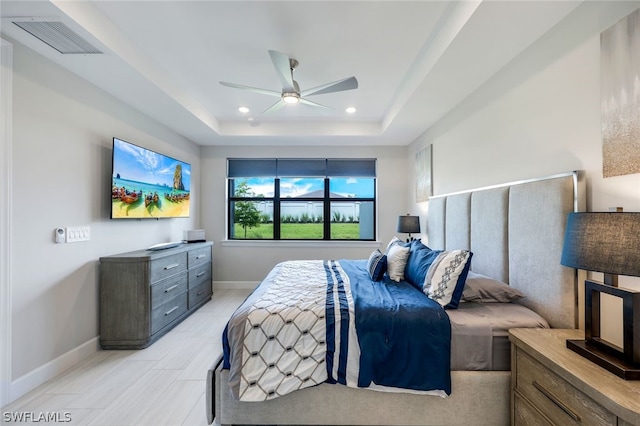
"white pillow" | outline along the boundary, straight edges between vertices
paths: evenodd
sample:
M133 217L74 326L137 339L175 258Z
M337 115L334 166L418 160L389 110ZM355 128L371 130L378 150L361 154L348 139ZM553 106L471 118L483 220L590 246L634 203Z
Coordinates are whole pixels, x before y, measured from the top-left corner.
M396 236L394 236L390 241L387 246L385 250L385 254L387 254L390 248L395 245L398 244L404 245L404 241L403 241Z
M386 254L387 258L387 273L390 279L397 282L404 280L404 271L407 261L409 255L410 247L405 247L398 244L394 244L389 247Z

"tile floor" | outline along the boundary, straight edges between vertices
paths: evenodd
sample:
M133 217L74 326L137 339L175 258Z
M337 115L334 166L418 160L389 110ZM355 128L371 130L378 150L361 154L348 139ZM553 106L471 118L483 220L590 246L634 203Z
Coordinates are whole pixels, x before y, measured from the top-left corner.
M249 294L249 290L217 290L209 302L149 347L142 350L99 351L75 366L8 405L2 408L0 420L1 424L32 425L63 425L119 426L123 425L156 426L164 425L179 426L207 426L205 403L205 382L207 370L221 352L221 334L229 317ZM17 415L29 413L35 417L45 413L53 413L58 421L6 422L6 413Z

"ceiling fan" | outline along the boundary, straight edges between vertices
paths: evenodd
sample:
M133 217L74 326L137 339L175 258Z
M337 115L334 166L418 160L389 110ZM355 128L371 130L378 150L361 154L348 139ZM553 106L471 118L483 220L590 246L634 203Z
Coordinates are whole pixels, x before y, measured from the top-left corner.
M220 81L220 84L229 87L241 89L272 96L280 98L277 102L265 110L264 113L271 113L279 110L288 104L295 104L300 103L316 107L327 109L334 109L332 108L306 99L307 96L323 94L356 89L358 85L357 79L353 76L309 89L301 91L298 84L293 78L293 72L299 63L296 59L290 58L285 54L274 50L268 50L277 74L282 84L282 92L252 87L233 83Z

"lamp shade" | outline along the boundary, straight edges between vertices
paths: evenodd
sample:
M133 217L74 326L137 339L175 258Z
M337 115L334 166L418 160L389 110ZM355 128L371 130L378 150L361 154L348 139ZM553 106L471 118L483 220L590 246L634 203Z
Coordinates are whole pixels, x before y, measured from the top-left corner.
M586 212L582 213L569 213L561 261L562 265L584 270L602 272L606 274L633 276L640 276L640 213L634 212Z
M420 233L420 226L419 217L417 216L404 215L398 217L397 228L397 232L404 233Z

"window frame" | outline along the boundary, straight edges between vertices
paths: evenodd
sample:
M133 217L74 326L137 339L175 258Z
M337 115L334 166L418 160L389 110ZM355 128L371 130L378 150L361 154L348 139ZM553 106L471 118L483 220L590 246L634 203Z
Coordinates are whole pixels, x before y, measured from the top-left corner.
M336 179L352 177L359 178L372 179L373 187L373 197L355 197L345 198L331 197L331 176L292 176L278 176L277 169L273 176L261 174L254 176L230 176L229 169L229 161L256 161L251 159L227 159L227 198L226 202L227 212L226 235L228 241L261 241L310 242L319 241L342 242L376 242L377 234L377 178L375 170L377 166L377 159L368 159L354 158L352 159L338 159L338 161L369 162L373 162L373 176L357 175L353 176L343 175L332 176ZM281 228L282 222L281 212L283 203L293 201L288 197L281 197L280 188L280 178L309 178L314 177L323 178L323 197L295 197L296 202L323 202L323 237L319 239L308 239L282 238ZM371 238L343 239L331 238L331 231L332 219L331 208L333 202L372 203L373 215L371 227ZM233 220L235 202L273 202L273 238L235 238L231 235L235 225ZM255 178L253 177L273 178L274 184L273 197L261 195L257 197L238 197L234 195L234 183L239 180ZM321 159L300 159L302 163ZM257 159L263 164L272 159ZM281 159L289 163L297 159ZM274 159L276 165L279 159ZM241 166L240 170L247 170ZM331 159L322 159L327 161Z

